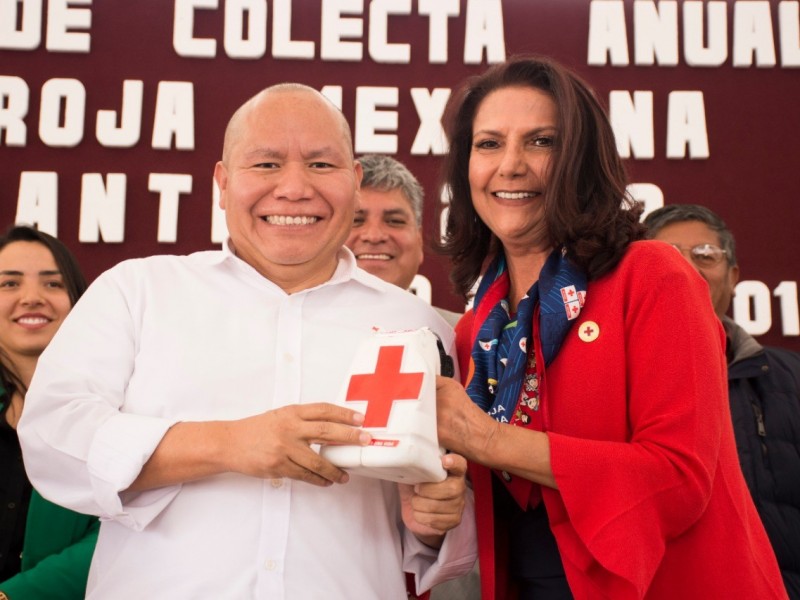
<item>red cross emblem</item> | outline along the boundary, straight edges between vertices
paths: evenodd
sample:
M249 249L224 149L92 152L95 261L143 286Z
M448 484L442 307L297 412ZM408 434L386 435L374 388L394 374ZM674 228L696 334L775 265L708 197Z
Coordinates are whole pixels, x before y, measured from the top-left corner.
M404 346L382 346L379 351L375 373L351 375L350 381L345 401L368 401L363 427L386 427L394 400L417 400L421 391L423 376L423 372L411 373L401 373L400 370Z

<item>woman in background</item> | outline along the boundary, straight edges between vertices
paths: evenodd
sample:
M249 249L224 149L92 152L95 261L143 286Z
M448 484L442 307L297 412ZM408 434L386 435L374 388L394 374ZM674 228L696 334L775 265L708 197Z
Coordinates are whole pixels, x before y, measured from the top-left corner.
M454 262L452 279L463 296L482 275L473 307L456 327L458 352L466 392L455 380L438 379L438 427L441 445L470 459L476 504L483 599L642 598L787 598L776 562L740 472L728 412L723 334L714 317L707 287L681 256L666 245L641 240L640 210L626 194L627 181L608 119L588 86L562 66L545 58L517 57L471 80L449 100L447 129L450 149L443 168L451 196L444 249Z
M51 236L26 226L12 226L0 240L0 406L0 539L0 597L12 600L78 599L84 597L87 577L99 525L97 517L78 514L50 503L32 490L24 470L20 448L15 429L24 406L24 399L38 359L73 306L86 288L86 282L73 256L63 244Z

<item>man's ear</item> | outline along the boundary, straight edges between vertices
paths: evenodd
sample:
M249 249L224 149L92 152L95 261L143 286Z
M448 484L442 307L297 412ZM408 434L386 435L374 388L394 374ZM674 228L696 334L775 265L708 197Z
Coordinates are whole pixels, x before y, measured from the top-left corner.
M733 297L735 294L735 288L738 282L739 282L740 272L738 265L733 265L735 266L730 267L728 272L730 287L731 285L731 296Z
M363 168L361 164L358 160L354 160L354 170L356 177L356 189L357 191L361 189L361 184L363 177Z
M223 210L225 210L227 185L227 181L228 175L227 170L222 161L218 161L215 166L214 173L214 178L220 191L219 207Z
M420 255L419 266L424 262L424 253L425 247L423 233L423 229L421 226L417 228L417 235Z

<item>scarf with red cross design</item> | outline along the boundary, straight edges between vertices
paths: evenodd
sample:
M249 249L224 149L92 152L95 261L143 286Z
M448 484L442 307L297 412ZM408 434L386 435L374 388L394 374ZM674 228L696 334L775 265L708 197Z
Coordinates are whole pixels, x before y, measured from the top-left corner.
M586 297L586 275L565 256L564 250L554 250L545 262L538 279L519 303L516 315L510 315L508 299L509 278L504 255L500 254L493 260L483 277L475 298L470 363L471 378L467 385L467 393L478 406L499 422L540 430L544 429L540 408L541 402L536 357L538 349L546 367L554 360L568 331L580 312ZM533 339L534 329L538 334L538 340ZM538 327L532 326L535 318Z

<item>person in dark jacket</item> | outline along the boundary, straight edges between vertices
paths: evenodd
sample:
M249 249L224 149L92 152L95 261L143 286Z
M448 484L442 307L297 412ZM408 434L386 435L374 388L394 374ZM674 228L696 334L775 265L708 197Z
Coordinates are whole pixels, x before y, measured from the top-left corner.
M721 218L705 206L677 204L663 207L650 213L645 220L650 238L667 242L676 247L708 282L715 310L726 330L729 391L732 418L737 448L744 476L775 552L790 599L800 600L800 355L787 350L763 346L726 315L739 277L734 238Z
M99 528L98 517L76 513L51 503L32 488L24 470L16 429L24 405L25 397L39 357L87 286L76 260L64 244L48 234L24 225L15 225L0 237L0 474L0 600L76 600L84 598L88 573Z

